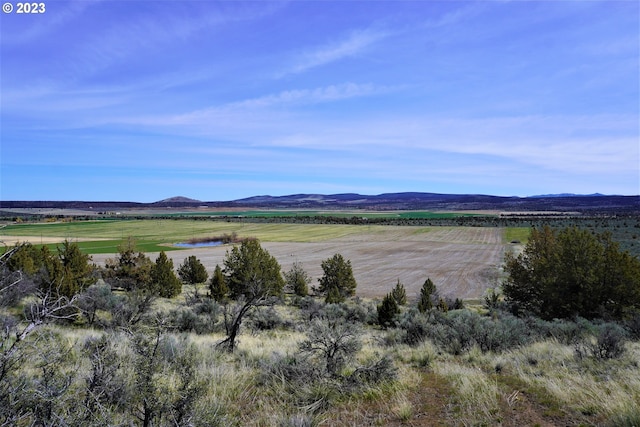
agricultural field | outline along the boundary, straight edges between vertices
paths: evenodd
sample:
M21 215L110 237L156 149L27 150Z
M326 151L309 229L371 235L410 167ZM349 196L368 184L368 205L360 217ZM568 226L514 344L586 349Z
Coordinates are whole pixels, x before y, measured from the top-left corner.
M34 244L51 244L65 240L77 241L82 250L91 254L95 263L102 266L107 258L113 257L122 241L130 235L137 240L139 249L148 253L153 260L160 250L165 250L177 268L189 255L196 255L211 274L216 264L221 264L230 245L192 249L180 249L171 245L190 239L236 233L240 237L255 237L280 263L285 272L296 262L300 262L313 279L313 285L322 274L321 262L339 252L352 263L354 275L358 283L357 294L362 297L383 297L400 280L405 286L410 297L416 296L427 277L432 279L443 296L467 299L479 299L487 288L496 286L504 251L511 245L505 244L504 229L491 227L435 227L332 225L321 224L231 223L215 221L153 220L116 221L112 220L39 224L9 225L0 231L0 239L9 245L19 241L29 241Z

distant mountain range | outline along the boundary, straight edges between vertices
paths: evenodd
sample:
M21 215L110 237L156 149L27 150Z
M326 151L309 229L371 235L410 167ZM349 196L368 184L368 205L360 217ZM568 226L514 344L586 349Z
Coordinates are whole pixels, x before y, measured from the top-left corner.
M459 210L550 211L578 211L587 210L628 211L640 211L640 196L622 196L562 194L527 197L510 197L475 194L450 194L411 192L389 193L377 195L363 195L351 193L327 195L317 194L297 194L277 197L271 196L257 196L233 201L233 205L246 207L285 208L355 208L385 210L413 210L417 209L436 210Z
M598 193L589 194L585 195L581 195L572 193L561 193L559 194L549 194L541 195L527 196L530 198L544 198L565 197L596 197L605 196L604 194Z
M626 196L593 194L587 195L565 194L554 194L525 197L510 197L474 194L448 194L417 192L404 192L373 195L365 195L349 193L325 195L321 194L297 194L282 196L261 195L232 201L201 201L181 196L173 197L150 203L103 201L96 202L74 201L0 201L0 209L23 208L57 208L103 210L123 209L186 208L252 208L275 209L356 209L385 210L491 210L514 211L579 211L640 212L640 196Z

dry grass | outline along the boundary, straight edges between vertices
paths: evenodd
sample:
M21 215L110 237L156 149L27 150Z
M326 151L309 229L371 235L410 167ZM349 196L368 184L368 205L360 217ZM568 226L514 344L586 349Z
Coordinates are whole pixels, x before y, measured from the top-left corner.
M553 341L544 341L515 351L506 356L507 369L529 388L536 391L538 395L556 402L558 406L575 414L583 415L587 419L596 419L605 424L608 420L623 419L635 419L636 424L640 419L640 371L638 365L640 358L640 342L627 344L627 353L617 360L595 360L590 358L578 360L575 356L572 348Z
M640 342L629 343L625 354L618 360L577 359L572 347L550 340L538 342L499 354L485 353L475 348L457 356L444 353L429 340L413 348L402 344L383 349L380 344L384 331L371 327L363 328L362 347L357 356L357 365L379 359L385 352L391 356L398 370L397 381L370 386L360 391L344 393L330 386L319 384L305 384L297 391L283 381L264 380L264 369L281 355L294 355L306 334L289 330L275 330L252 333L246 328L239 338L238 350L233 355L217 351L214 345L223 338L223 334L177 334L176 339L185 338L197 347L197 377L206 384L195 409L197 417L211 425L272 426L285 422L298 423L311 422L315 425L369 425L400 426L471 425L510 426L533 425L548 426L563 425L637 426L640 415L637 403L640 399ZM87 338L104 333L96 330L51 327L54 332L64 337L64 344L73 346L78 354ZM118 352L123 358L132 357L126 333L116 333L115 341ZM90 366L85 358L77 358L73 365L78 383L86 377ZM171 389L171 376L166 376L166 389Z
M464 365L452 360L434 364L435 373L447 379L451 385L458 400L457 404L456 425L498 425L501 420L499 401L500 390L495 380L478 368Z
M439 355L433 363L434 372L448 381L452 388L452 395L455 399L455 411L449 425L542 425L546 426L557 425L637 425L640 420L640 371L637 364L640 359L640 343L636 342L628 345L627 353L619 360L576 359L573 348L551 340L534 343L503 354L482 353L475 348L460 356Z

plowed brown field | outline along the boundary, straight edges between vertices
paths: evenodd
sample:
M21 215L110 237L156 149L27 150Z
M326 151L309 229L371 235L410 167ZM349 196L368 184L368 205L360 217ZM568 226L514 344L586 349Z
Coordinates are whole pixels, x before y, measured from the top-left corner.
M433 280L442 296L467 299L481 297L487 288L495 286L495 278L502 261L505 246L502 242L503 230L498 228L458 227L386 227L367 230L364 226L362 233L316 242L276 242L262 241L261 243L281 264L283 271L287 271L295 261L300 262L313 279L312 285L317 284L317 279L322 276L321 262L337 253L351 261L357 284L357 295L364 297L381 297L388 293L399 279L404 285L410 298L416 297L427 276ZM166 252L177 268L189 255L196 255L211 273L217 264L221 265L229 246ZM108 255L93 255L94 261L102 265ZM158 254L148 254L153 261Z

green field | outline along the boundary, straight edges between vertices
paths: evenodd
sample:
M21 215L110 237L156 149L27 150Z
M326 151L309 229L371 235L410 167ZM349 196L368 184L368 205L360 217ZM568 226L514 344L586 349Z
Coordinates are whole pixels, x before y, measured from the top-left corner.
M168 220L129 220L117 221L113 220L9 225L2 229L0 234L7 236L23 237L34 244L38 244L46 238L56 238L77 241L81 249L87 253L92 254L117 252L117 247L130 236L136 239L138 249L147 252L156 252L162 250L182 250L168 245L195 238L219 236L236 232L239 238L252 237L262 241L281 242L315 242L338 238L364 232L374 233L378 230L383 230L385 226L332 225L320 224L285 224L275 223L271 224L206 221ZM56 244L50 244L54 249Z
M46 223L10 224L1 230L0 235L18 237L35 244L45 243L53 250L57 243L47 243L47 239L53 239L76 241L84 252L90 254L115 253L119 245L130 237L135 238L139 250L146 252L184 250L170 245L195 238L213 237L236 232L239 238L253 237L262 241L277 242L319 242L365 233L372 234L381 233L393 226L381 225L305 224L232 222L163 219L157 220L146 219L142 220L107 220ZM505 243L517 240L526 244L530 231L530 227L507 227L504 236ZM416 233L429 232L433 227L419 226L411 232Z
M513 241L518 241L522 243L522 244L526 244L528 240L531 231L531 227L505 227L504 240L506 244Z

